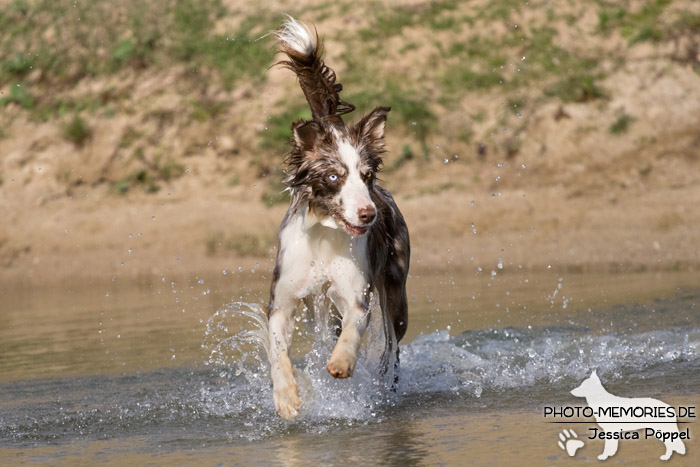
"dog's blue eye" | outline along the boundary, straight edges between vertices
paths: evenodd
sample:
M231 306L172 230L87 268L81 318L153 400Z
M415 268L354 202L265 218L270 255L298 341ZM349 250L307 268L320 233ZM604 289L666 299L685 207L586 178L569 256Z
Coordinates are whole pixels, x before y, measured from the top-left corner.
M338 180L338 176L335 174L330 174L332 175L328 175L330 176L328 177L330 181L334 182Z

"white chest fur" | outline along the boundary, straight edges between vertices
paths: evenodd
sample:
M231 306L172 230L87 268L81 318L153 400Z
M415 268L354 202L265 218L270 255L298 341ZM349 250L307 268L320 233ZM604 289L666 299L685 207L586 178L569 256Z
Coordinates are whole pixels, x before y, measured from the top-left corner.
M292 295L298 300L310 294L319 293L322 287L330 282L329 296L334 302L341 301L346 303L335 303L343 308L352 305L354 300L361 300L369 284L369 264L367 254L367 235L353 237L344 231L319 220L306 206L297 210L284 226L280 234L281 273L278 284L278 291L285 295Z

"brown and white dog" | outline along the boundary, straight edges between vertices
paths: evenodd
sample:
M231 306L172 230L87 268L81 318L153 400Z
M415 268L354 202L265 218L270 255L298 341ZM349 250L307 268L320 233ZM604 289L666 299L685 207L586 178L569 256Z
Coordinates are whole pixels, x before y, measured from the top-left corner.
M340 115L353 111L354 106L340 99L341 84L335 82L335 73L324 64L322 41L303 24L289 17L275 34L281 50L289 59L279 63L295 72L311 110L313 120L293 122L293 147L286 157L287 175L284 181L291 193L291 203L280 228L268 313L269 325L269 355L275 407L281 418L291 419L297 416L301 403L288 351L294 326L293 316L301 300L310 305L314 297L325 294L342 318L342 329L326 368L334 378L349 378L355 369L360 342L369 322L370 293L376 290L383 317L385 345L382 361L386 372L391 364L398 365L398 342L404 336L407 326L406 280L408 273L410 251L408 229L400 212L388 191L377 185L376 176L381 167L385 144L384 136L388 107L378 107L353 125L347 127Z

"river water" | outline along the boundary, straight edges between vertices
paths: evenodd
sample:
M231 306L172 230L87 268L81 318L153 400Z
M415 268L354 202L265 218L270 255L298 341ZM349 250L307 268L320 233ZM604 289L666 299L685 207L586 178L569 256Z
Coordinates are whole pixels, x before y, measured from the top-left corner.
M258 272L228 272L216 277L163 278L152 283L102 282L43 287L13 287L0 290L0 459L1 463L122 464L126 463L307 465L313 463L496 465L515 462L528 465L560 465L583 460L594 462L603 449L603 440L586 438L595 422L566 425L544 417L544 407L586 405L569 393L595 369L609 392L626 397L653 397L678 406L700 406L700 274L684 273L596 275L514 271L451 271L416 274L409 281L410 315L409 331L401 346L401 377L392 391L373 371L378 332L368 334L355 375L349 380L333 380L324 370L334 342L328 329L300 310L292 355L304 405L298 421L281 421L274 412L264 345L265 322L255 305L265 298L269 279ZM651 462L665 452L660 440L622 440L618 453L608 461ZM679 426L691 434L684 457L674 453L673 465L696 465L700 459L700 430L692 417ZM562 429L575 429L585 444L572 458L556 445Z

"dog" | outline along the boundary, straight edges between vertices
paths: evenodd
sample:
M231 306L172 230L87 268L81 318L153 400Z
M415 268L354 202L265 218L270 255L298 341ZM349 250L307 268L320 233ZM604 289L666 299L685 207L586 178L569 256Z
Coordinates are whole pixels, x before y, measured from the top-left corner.
M336 82L335 72L323 63L323 42L303 23L289 17L274 34L280 50L288 59L278 63L294 72L311 110L312 119L292 122L292 148L285 157L286 171L285 184L291 195L291 201L279 231L276 257L267 312L269 328L269 357L275 409L283 419L292 419L298 416L301 403L288 352L294 326L293 316L301 300L310 307L315 297L325 294L342 319L337 340L326 369L334 378L347 378L353 375L361 339L368 325L370 310L370 294L376 291L383 319L385 346L381 360L385 373L392 364L398 375L398 343L405 334L408 322L406 288L410 256L409 232L403 217L389 192L377 184L377 174L382 166L382 156L385 152L385 128L389 107L377 107L353 125L346 125L341 116L354 110L355 106L340 99L342 85Z
M629 432L644 429L645 439L652 436L663 440L666 450L660 459L668 460L674 452L685 455L686 449L682 439L683 435L678 428L675 414L671 418L672 407L664 402L651 398L628 398L616 396L606 391L595 371L578 386L570 392L573 396L585 398L588 405L593 411L596 421L603 431L596 436L605 439L604 452L598 456L598 460L605 460L617 452L619 439L638 439L640 435L630 436ZM657 416L652 416L654 410L662 414ZM667 435L660 437L655 434L660 433Z

